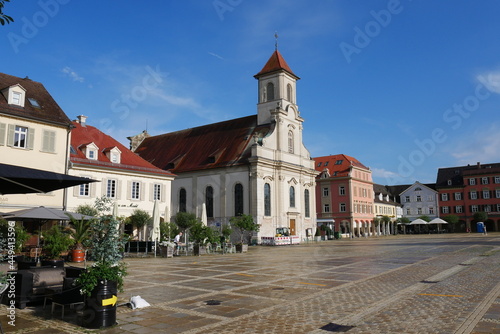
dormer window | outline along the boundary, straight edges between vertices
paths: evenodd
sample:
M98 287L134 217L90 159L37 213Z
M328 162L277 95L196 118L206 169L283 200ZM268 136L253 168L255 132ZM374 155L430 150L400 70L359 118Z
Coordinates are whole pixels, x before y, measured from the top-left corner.
M97 160L98 158L98 148L93 142L86 145L84 145L82 149L87 159L93 160Z
M21 86L17 84L12 86L11 86L2 90L2 93L8 101L8 104L17 106L24 107L25 103L25 96L26 90Z
M121 163L121 151L116 147L114 147L109 149L109 148L104 150L104 154L107 156L111 163Z

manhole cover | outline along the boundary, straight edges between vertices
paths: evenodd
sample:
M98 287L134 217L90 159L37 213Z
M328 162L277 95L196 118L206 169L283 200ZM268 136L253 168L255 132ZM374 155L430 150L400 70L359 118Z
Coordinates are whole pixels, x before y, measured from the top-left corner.
M223 302L216 300L207 300L209 301L205 301L206 305L219 305Z
M354 328L354 326L349 326L341 325L333 323L330 323L320 328L321 329L326 331L335 332L346 332L352 328Z

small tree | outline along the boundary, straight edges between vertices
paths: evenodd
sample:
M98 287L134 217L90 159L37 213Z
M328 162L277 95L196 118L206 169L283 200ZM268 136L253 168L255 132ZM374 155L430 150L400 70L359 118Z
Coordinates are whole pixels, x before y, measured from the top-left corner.
M3 9L5 1L6 2L10 2L10 0L0 0L0 24L3 25L13 22L14 22L14 19L11 17L3 13Z
M81 250L84 246L84 242L88 241L88 236L90 232L92 220L86 220L82 218L81 220L76 219L70 215L70 232L75 242L75 249Z
M488 214L486 213L487 212L482 211L474 213L473 218L475 222L486 222L488 219Z
M75 242L67 231L63 231L59 225L55 225L50 229L43 233L44 243L43 248L49 260L55 260L60 258L62 252L68 251L69 247Z
M160 241L169 241L175 237L178 233L178 228L176 224L171 222L161 222L160 225Z
M442 217L443 220L447 222L450 226L450 230L453 232L455 232L456 226L457 225L459 221L459 217L456 215L452 215L454 214L450 215L449 215Z
M25 242L30 238L30 234L28 233L24 227L14 224L13 229L14 229L15 237L14 251L17 253L21 251L23 247ZM1 248L6 250L7 246L7 242L9 234L9 223L4 219L0 218L0 236L1 240L5 243L5 248Z
M431 221L430 217L426 215L423 215L419 217L418 218L423 220L427 222L430 222Z
M145 231L144 230L149 221L150 221L151 217L147 211L139 209L136 209L128 219L129 222L138 229L138 232L142 227L143 229L142 237L144 238Z
M77 207L75 211L77 213L89 216L97 217L99 215L99 211L93 206L88 204L82 204Z
M240 236L240 243L243 244L244 237L249 233L252 232L258 232L260 228L258 224L254 223L253 218L251 215L242 214L242 215L230 218L230 222L234 227L238 229Z
M198 220L195 214L191 213L183 212L178 212L175 217L174 220L176 225L184 232L185 232L195 225L198 221Z

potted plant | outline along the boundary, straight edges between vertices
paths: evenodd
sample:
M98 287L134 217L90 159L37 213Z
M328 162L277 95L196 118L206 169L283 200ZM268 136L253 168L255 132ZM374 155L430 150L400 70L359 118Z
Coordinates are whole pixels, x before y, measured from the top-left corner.
M321 241L321 235L320 230L321 229L317 228L315 234L315 240L316 242Z
M204 225L200 222L195 223L190 229L190 238L194 243L193 251L194 249L194 255L198 255L207 254L207 250L206 245L213 242L215 240L216 236L213 229L209 227Z
M236 246L236 252L246 252L248 249L248 244L244 243L244 239L249 237L250 232L259 232L259 225L253 222L253 217L250 215L243 214L238 216L230 218L231 225L238 229L240 236L240 242Z
M42 261L42 266L47 265L60 267L64 267L64 260L61 255L69 250L70 246L74 244L74 240L73 240L68 232L58 225L54 225L48 230L42 233L43 237L43 251L46 257Z
M119 221L112 216L103 216L98 219L92 221L91 231L89 237L89 245L92 250L92 256L95 263L80 275L76 282L80 287L80 292L86 296L85 301L85 309L83 323L86 328L99 328L113 326L116 322L116 311L117 293L123 291L123 284L126 273L126 268L125 263L121 260L125 242L118 230Z
M85 252L83 243L88 240L88 236L90 231L91 224L91 220L83 220L85 219L78 220L70 216L70 233L74 241L74 247L72 251L72 255L71 257L73 262L80 262L84 261L85 257Z

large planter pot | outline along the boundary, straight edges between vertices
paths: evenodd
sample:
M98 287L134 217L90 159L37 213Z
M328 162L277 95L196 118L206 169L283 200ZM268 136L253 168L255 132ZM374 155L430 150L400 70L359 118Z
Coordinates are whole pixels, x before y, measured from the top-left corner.
M193 250L195 256L198 256L207 254L207 247L205 246L198 245L194 245Z
M98 329L113 326L116 324L117 294L117 285L115 281L100 280L92 292L91 296L85 299L85 306L83 318L83 324L85 328Z
M248 251L248 244L237 244L235 245L236 249L236 252L243 253Z
M44 266L48 266L62 268L64 267L64 260L62 259L43 259L45 260L41 260L41 265Z
M32 267L36 267L37 264L35 260L27 259L20 259L16 261L17 263L18 270L26 269L30 269Z
M85 259L85 250L81 249L73 249L72 252L71 256L72 258L72 262L83 262Z
M173 257L173 252L174 248L169 246L159 246L160 254L163 257Z

